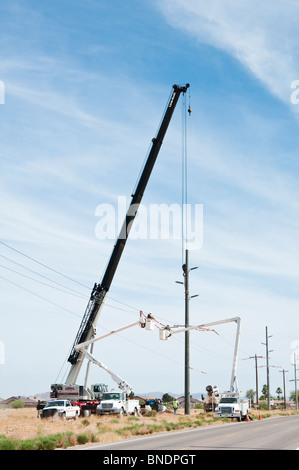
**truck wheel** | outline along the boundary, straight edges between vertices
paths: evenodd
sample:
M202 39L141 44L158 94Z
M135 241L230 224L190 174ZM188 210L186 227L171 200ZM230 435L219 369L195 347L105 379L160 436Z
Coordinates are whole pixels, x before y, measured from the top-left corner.
M121 417L125 415L125 412L123 407L122 407L119 414L120 414Z
M66 413L65 412L61 414L61 419L64 421L66 421Z
M74 420L77 420L78 418L78 414L76 411L74 418Z
M136 407L135 406L134 412L135 413L133 413L135 417L138 416L138 411Z

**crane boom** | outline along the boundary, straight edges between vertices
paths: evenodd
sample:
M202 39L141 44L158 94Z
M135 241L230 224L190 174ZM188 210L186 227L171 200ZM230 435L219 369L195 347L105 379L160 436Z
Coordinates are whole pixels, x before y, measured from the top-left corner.
M126 241L135 218L141 201L153 168L158 155L175 108L181 93L185 93L189 87L189 83L184 86L173 85L173 89L168 102L160 125L156 135L152 140L152 144L140 177L135 190L120 233L118 238L115 244L101 283L95 284L91 293L89 300L70 354L68 360L72 365L65 383L69 384L75 384L78 376L85 356L82 351L75 349L77 345L93 338L96 333L96 327L105 298L110 287L124 249Z

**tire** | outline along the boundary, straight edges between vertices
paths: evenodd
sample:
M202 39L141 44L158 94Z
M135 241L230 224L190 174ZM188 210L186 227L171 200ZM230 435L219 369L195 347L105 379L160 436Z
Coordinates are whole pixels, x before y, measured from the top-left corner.
M119 414L120 416L121 417L125 415L125 412L123 407L122 407Z
M133 415L136 417L137 415L138 417L138 411L136 407L135 407Z

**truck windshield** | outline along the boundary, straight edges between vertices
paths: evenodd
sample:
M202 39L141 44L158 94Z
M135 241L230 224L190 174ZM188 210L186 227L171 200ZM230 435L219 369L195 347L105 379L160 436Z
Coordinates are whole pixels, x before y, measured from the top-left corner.
M62 401L50 401L52 402L48 402L46 406L46 407L59 406L64 406L64 402Z
M121 393L103 393L102 397L102 401L105 400L121 400Z
M237 398L235 398L223 397L222 399L221 397L220 403L237 403Z

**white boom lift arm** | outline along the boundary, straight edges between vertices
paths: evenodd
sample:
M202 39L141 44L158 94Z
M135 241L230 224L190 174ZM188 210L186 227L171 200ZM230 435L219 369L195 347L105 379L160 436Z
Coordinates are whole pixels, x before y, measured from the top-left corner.
M119 376L110 370L107 366L97 359L89 352L87 350L88 347L93 345L96 342L109 336L113 335L137 325L148 330L153 330L155 320L144 318L140 314L140 320L115 330L109 332L101 336L81 343L75 346L76 351L82 352L87 359L100 367L110 374L113 380L117 383L119 388L127 392L132 390L132 386ZM226 319L207 323L195 326L193 326L172 330L174 329L168 328L160 329L160 339L166 340L172 335L192 330L203 330L211 326L232 322L237 323L237 328L234 353L230 388L230 392L238 391L237 380L236 374L238 357L240 334L241 317L234 317Z
M191 330L199 330L203 328L212 326L226 323L233 322L237 323L237 329L235 342L235 346L233 360L232 372L230 386L230 392L237 392L238 390L236 373L237 369L238 354L239 348L240 333L241 319L240 317L234 317L232 318L226 319L195 326L192 326L175 330L169 330L165 329L160 331L160 339L167 339L174 334L185 332Z
M95 342L112 335L137 325L144 327L147 323L145 319L139 318L141 319L133 323L112 331L106 334L101 336L79 344L75 348L77 352L82 352L87 359L93 363L97 365L103 369L109 374L110 374L112 378L117 384L120 389L126 391L126 393L130 393L134 388L118 375L113 372L103 363L96 358L91 353L87 351L87 348L95 343ZM148 327L147 329L153 329Z

